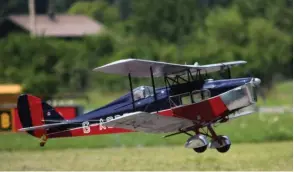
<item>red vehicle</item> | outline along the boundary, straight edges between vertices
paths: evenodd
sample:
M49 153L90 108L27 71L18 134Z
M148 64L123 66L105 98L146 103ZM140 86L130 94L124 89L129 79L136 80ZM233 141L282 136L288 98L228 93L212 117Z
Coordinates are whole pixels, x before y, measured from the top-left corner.
M231 79L230 74L230 67L246 63L245 61L239 61L205 65L184 65L169 63L135 59L124 59L94 69L94 71L125 75L129 76L130 92L114 101L104 106L69 120L64 118L50 106L37 97L26 94L20 95L18 99L18 114L23 127L20 131L25 131L35 137L41 138L40 146L44 146L47 139L56 138L130 132L134 131L152 133L170 133L165 137L169 137L178 134L186 134L190 137L186 142L185 147L194 149L197 153L204 152L208 147L217 149L220 152L227 152L232 144L227 136L217 135L213 129L213 124L220 123L224 123L231 119L244 115L250 114L254 112L257 99L256 90L261 81L257 78L239 78ZM132 77L150 77L152 82L152 86L141 86L133 89L132 81ZM219 71L227 71L228 75L228 79L214 80L208 77L208 74ZM165 82L165 86L156 88L155 85L154 77L163 77ZM193 131L195 134L188 133Z

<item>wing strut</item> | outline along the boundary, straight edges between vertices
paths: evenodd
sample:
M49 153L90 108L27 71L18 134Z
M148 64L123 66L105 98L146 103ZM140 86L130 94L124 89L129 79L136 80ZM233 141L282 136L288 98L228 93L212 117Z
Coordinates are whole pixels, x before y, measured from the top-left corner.
M182 130L178 130L180 131L167 135L163 136L163 138L171 137L172 136L184 133L185 134L190 136L194 136L192 134L188 133L189 132Z
M133 111L135 111L135 105L133 93L133 89L131 75L130 73L128 74L130 89L130 91L132 99Z
M230 80L231 78L231 74L230 67L228 67L228 74Z
M152 84L154 95L155 103L157 100L157 96L155 88L155 84L153 74L153 70L151 66L150 68L150 72L151 76Z

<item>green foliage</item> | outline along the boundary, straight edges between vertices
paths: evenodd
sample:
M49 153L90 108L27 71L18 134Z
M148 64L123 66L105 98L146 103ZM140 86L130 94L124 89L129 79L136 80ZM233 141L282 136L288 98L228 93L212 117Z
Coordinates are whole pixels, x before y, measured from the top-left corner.
M3 72L0 74L1 76L2 82L10 82L23 83L25 90L33 90L37 94L44 92L44 94L49 93L51 90L54 94L56 87L49 88L46 84L55 85L59 81L54 77L52 68L54 63L56 63L58 59L54 53L54 49L48 44L49 40L44 41L40 38L32 40L27 36L17 35L12 35L5 39L1 39L0 44L1 48L0 53L5 55L0 57L3 64L2 65Z
M3 18L1 17L6 17L8 14L13 13L18 13L16 14L27 12L28 10L27 8L23 8L23 6L28 6L26 1L10 0L8 1L0 1L0 22L1 22Z
M106 1L98 0L94 1L79 1L73 4L71 7L68 11L68 13L73 14L81 14L86 15L95 19L98 21L103 23L107 25L110 25L119 20L119 13L117 8L110 6L109 5Z
M148 1L132 1L133 5L133 14L131 17L132 22L131 31L138 35L146 35L150 36L155 39L162 40L167 40L172 42L176 42L183 36L190 33L192 30L192 26L193 22L196 17L195 8L197 4L195 0L190 0L180 1L182 0L175 1L163 0L159 2L156 0L150 0Z
M38 38L32 38L26 35L11 35L0 41L0 54L2 54L0 58L3 63L1 63L2 71L0 74L1 82L20 83L22 84L26 92L39 95L53 95L58 92L64 91L69 92L74 92L85 91L89 83L90 78L89 69L95 67L99 59L100 58L109 55L114 49L112 41L112 38L106 35L97 36L78 41L73 41L69 43L63 40ZM102 46L98 47L92 46L97 44Z
M124 58L135 58L156 60L176 63L201 64L213 63L234 60L244 60L249 61L247 65L232 69L233 77L248 76L249 74L262 79L262 86L269 87L275 82L275 76L282 76L286 79L292 78L293 61L292 54L292 1L286 0L257 0L253 2L238 0L221 1L169 0L150 0L146 1L128 0L118 0L114 1L104 0L83 1L77 0L67 0L63 2L56 1L57 11L66 11L70 14L81 14L89 16L105 25L104 31L98 35L86 37L76 40L65 40L49 38L36 38L32 39L28 36L13 34L5 38L0 39L0 56L1 62L0 82L11 82L23 84L28 92L35 94L53 94L63 92L83 92L89 89L98 88L107 91L111 90L124 91L128 86L126 78L116 75L108 75L90 71L95 67ZM1 4L17 11L21 4L14 1ZM145 83L135 79L134 84ZM14 10L9 10L4 15L8 14Z

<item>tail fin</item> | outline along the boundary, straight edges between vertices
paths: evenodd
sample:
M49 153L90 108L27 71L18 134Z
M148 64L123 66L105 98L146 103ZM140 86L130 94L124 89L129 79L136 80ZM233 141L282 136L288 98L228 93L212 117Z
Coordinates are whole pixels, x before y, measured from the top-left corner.
M17 105L19 118L21 122L23 128L25 128L44 125L50 123L45 121L61 121L65 119L59 114L59 113L55 111L53 107L44 102L39 98L31 95L25 94L18 96L18 100ZM46 130L43 128L38 128L32 131L26 131L31 135L40 138L45 135L46 135Z

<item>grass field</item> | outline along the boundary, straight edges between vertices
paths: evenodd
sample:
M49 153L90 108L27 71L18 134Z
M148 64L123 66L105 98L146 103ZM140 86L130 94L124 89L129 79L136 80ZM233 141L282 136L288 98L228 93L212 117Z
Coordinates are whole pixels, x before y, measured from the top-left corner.
M270 92L268 94L265 101L263 101L260 97L258 104L264 106L287 106L292 107L293 105L293 81L286 81L284 82L278 83L278 84L274 86Z
M238 118L225 124L221 124L215 128L216 132L220 134L228 135L233 143L252 142L259 143L257 142L279 141L292 140L293 130L293 118L292 114L260 114L256 113L251 115ZM59 139L53 139L49 140L43 149L47 150L52 149L77 148L90 148L113 147L127 147L152 146L183 145L188 138L185 134L175 136L168 138L161 138L162 134L149 134L136 132L138 133L115 134L94 136ZM38 150L40 149L38 140L31 136L24 134L0 133L0 150Z
M0 151L1 154L0 159L1 163L0 170L84 170L147 170L199 170L274 170L281 171L285 170L292 171L293 167L292 163L293 157L292 141L286 142L263 143L255 144L233 144L229 152L222 154L212 149L208 149L204 154L197 154L191 149L187 149L182 146L158 147L124 148L78 149L53 150L35 151Z

